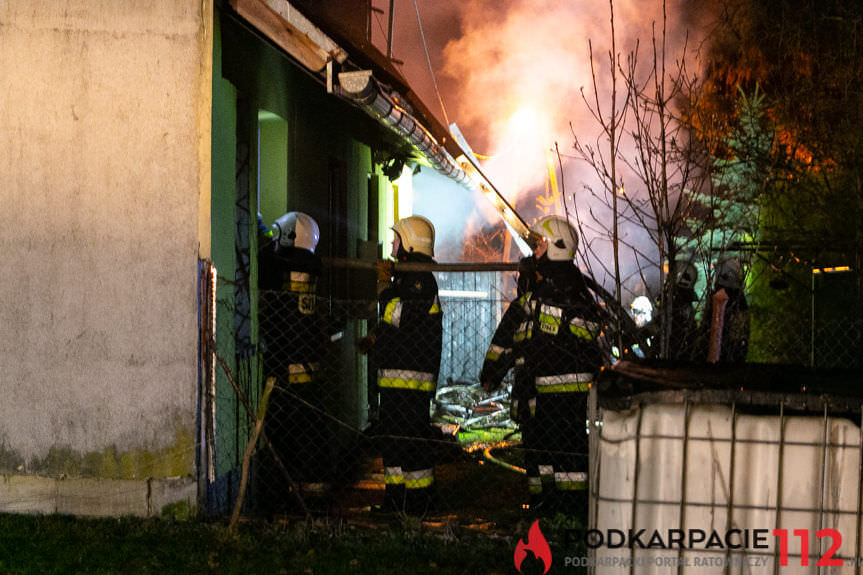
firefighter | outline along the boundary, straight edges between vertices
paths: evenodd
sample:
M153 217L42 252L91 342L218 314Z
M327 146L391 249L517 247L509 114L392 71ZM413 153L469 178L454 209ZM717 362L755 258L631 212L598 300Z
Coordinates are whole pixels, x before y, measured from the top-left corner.
M494 335L485 358L480 378L484 389L489 392L497 388L510 367L515 367L513 403L517 402L524 446L531 506L580 513L587 511L587 393L595 375L603 363L603 356L597 340L601 331L602 312L588 289L583 276L573 262L578 244L578 234L564 217L547 215L533 229L547 240L545 250L536 260L540 278L534 291L528 291L510 303Z
M316 284L321 272L321 260L315 253L319 237L319 226L312 217L302 212L289 212L278 218L272 226L271 243L259 246L259 280L261 313L260 334L265 346L263 368L265 377L276 376L277 384L271 395L265 420L265 433L282 465L276 463L270 480L277 481L282 478L281 467L287 471L292 482L290 489L299 489L295 495L306 501L322 501L330 487L331 467L328 454L329 436L327 429L328 419L323 415L321 391L321 365L326 347L325 331L316 309ZM279 488L281 498L287 494L287 489ZM268 234L258 234L266 242Z
M436 280L431 272L401 272L391 266L383 266L383 276L392 276L379 296L379 322L373 333L365 338L360 350L372 353L377 373L377 389L379 396L379 431L384 437L382 452L386 487L384 509L421 515L428 509L434 482L434 455L430 422L430 400L434 395L440 367L442 340L442 315ZM415 215L401 219L392 226L395 236L391 257L397 262L414 262L433 263L435 227L426 218Z
M671 329L669 341L668 357L681 360L693 360L697 328L694 305L697 300L695 285L698 279L698 272L694 263L687 260L676 260L675 265L675 278L670 291L671 305Z
M724 257L718 262L713 291L707 302L701 330L708 343L708 362L745 362L748 350L749 331L750 323L748 305L743 290L744 274L740 259L736 257Z

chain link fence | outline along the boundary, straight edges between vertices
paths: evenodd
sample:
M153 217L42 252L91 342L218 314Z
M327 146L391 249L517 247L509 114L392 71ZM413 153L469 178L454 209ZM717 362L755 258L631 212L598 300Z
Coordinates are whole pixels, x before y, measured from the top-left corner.
M437 272L442 330L439 369L378 370L382 353L412 359L421 354L435 355L436 340L407 342L404 348L363 350L368 334L374 333L383 313L377 301L333 301L309 293L259 292L257 315L259 342L256 354L239 358L231 368L240 374L242 401L215 403L233 411L216 418L215 442L232 442L234 450L214 450L231 461L214 467L232 470L228 499L233 501L243 485L239 471L248 442L252 439L244 513L258 515L399 512L492 521L521 517L525 511L584 510L580 497L586 496L589 445L587 401L590 378L578 376L556 392L521 398L521 411L513 400L519 370L510 370L497 390L486 392L479 377L493 336L516 292L513 272ZM859 367L860 323L850 319L837 322L813 321L809 315L790 319L751 309L745 336L749 361L823 367ZM705 350L706 326L697 324L687 336L694 350ZM603 348L606 365L612 365L620 354L609 341ZM565 347L551 350L547 361L558 362L568 353ZM275 378L263 412L265 381ZM256 421L262 421L257 439L254 433Z
M544 397L522 398L520 415L513 401L517 370L509 370L496 391L484 391L479 379L493 336L516 293L515 272L437 272L441 318L440 363L431 380L415 373L389 373L391 379L416 383L416 388L381 394L377 360L383 352L407 357L433 351L421 337L417 347L361 354L364 337L374 332L382 314L377 300L350 301L326 299L309 292L299 297L281 292L257 292L248 305L238 308L235 284L208 276L202 283L202 313L200 425L194 453L155 454L141 464L138 477L158 477L166 462L195 457L199 476L199 506L218 514L228 514L243 491L243 513L258 515L278 513L367 513L394 510L492 521L518 517L538 503L555 507L530 493L551 493L565 478L577 483L589 453L585 409L579 393L572 394L573 401L543 405ZM839 317L813 314L804 306L794 314L751 305L744 333L748 363L782 364L822 370L860 368L863 325L852 313ZM11 476L39 473L41 469L0 447L0 471ZM706 349L704 317L681 339L700 353ZM222 338L214 348L211 333L233 333L238 324L249 337L243 340ZM97 465L84 461L70 473L96 477ZM408 487L426 489L425 495L409 502ZM605 345L605 360L609 366L617 359L612 345ZM559 360L566 350L550 350L548 361ZM623 358L637 355L632 348L623 349ZM275 381L271 393L265 394L267 379ZM687 358L704 364L700 354ZM128 496L116 494L118 504Z
M334 513L380 511L459 514L482 517L498 508L501 496L516 505L506 511L517 514L526 495L520 432L510 413L511 374L496 393L483 392L479 379L486 351L507 302L500 291L508 282L514 287L513 273L494 272L481 274L439 273L442 344L423 341L422 333L410 332L390 349L377 348L363 354L363 340L380 320L377 301L334 301L282 292L260 292L261 381L275 376L275 388L269 396L262 435L254 455L248 513L308 512ZM425 370L380 368L384 357L401 359L406 366L429 365Z

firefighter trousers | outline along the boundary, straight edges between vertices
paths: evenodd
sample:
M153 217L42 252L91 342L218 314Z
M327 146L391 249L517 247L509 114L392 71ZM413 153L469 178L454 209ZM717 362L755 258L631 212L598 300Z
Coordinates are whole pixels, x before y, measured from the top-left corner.
M325 416L320 400L320 381L306 383L293 383L276 387L271 395L265 420L265 433L281 463L268 472L279 487L281 497L289 504L296 498L289 493L293 486L288 484L281 467L287 472L304 499L323 497L328 491L332 480L333 470L330 448L332 444L329 419Z
M535 415L522 427L523 441L526 451L526 464L531 505L537 507L548 507L552 510L570 514L586 513L587 503L588 437L586 427L588 394L584 392L564 392L560 393L541 393L537 396Z
M428 509L434 482L434 446L430 441L432 437L429 413L430 393L422 391L381 387L380 391L380 431L384 435L381 446L386 486L384 505L386 509L414 514L422 514Z

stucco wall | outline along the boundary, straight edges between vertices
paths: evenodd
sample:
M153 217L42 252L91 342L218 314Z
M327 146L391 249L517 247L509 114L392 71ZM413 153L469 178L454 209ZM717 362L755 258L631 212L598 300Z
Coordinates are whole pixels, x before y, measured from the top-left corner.
M208 241L198 230L208 230L207 212L210 87L209 69L211 6L199 0L77 1L0 0L0 345L0 464L23 473L73 473L124 478L191 474L193 470L197 373L196 280L199 245L206 256Z

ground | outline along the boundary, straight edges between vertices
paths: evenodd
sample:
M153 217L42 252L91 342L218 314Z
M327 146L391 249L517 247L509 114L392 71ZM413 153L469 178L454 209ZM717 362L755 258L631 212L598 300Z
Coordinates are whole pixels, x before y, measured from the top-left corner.
M505 464L519 465L518 450L500 449L494 452L496 463L453 445L437 453L435 508L422 518L373 511L374 504L382 501L382 484L371 477L382 474L380 459L370 458L362 475L366 478L342 490L327 513L311 517L285 512L247 512L233 531L225 518L186 520L185 516L169 513L160 519L87 519L53 515L43 516L0 515L0 574L86 573L113 574L181 573L342 574L515 574L514 551L537 517L521 505L526 500L523 475ZM561 515L541 518L542 531L556 557L550 572L578 573L578 569L563 567L564 556L584 555L583 551L568 548L566 529L582 527L578 520ZM521 565L521 575L542 574L544 565L529 553Z
M34 516L0 515L0 574L96 573L103 574L195 573L240 574L405 574L514 574L513 553L518 540L527 533L527 524L520 524L507 532L490 525L464 526L449 521L425 523L397 517L378 518L361 522L350 520L304 520L245 521L233 532L222 522L121 519L84 519L65 516ZM542 565L529 556L522 565L521 574L542 573ZM560 524L549 520L543 530L560 541ZM573 569L564 569L559 558L550 572L579 573ZM560 547L552 541L552 551Z

